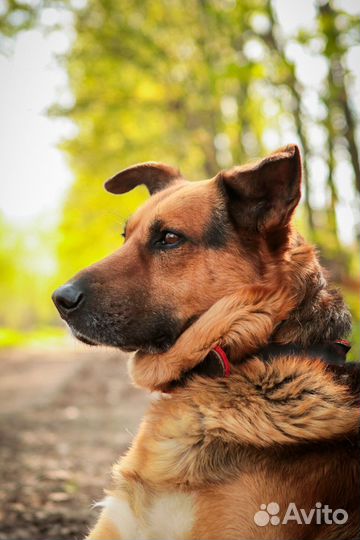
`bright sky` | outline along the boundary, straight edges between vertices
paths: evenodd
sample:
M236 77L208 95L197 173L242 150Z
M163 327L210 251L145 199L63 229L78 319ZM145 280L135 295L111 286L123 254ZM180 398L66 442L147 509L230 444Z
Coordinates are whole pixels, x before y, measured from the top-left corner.
M70 132L71 127L66 121L47 118L46 109L58 99L66 85L66 76L55 60L55 54L63 49L67 42L59 33L45 37L37 31L22 33L17 37L13 54L7 57L0 56L1 95L0 104L0 202L2 211L12 220L21 221L38 216L42 212L50 212L57 209L65 191L70 184L72 177L63 155L56 147L57 143Z
M46 109L54 103L64 103L71 98L67 85L66 74L56 61L55 54L64 52L70 44L71 28L68 34L58 31L45 36L38 31L31 31L18 35L12 53L7 56L0 55L0 205L0 209L10 221L24 224L44 214L52 214L56 216L64 196L72 181L72 176L64 156L57 147L60 140L73 133L74 127L67 121L47 118ZM305 54L294 44L289 46L287 53L296 60L299 76L309 88L306 99L310 110L317 107L317 91L326 72L324 61L315 55ZM314 0L274 0L284 32L291 34L300 27L309 28L314 26ZM351 192L351 176L348 165L344 163L337 172L341 177L343 199L339 207L339 214L342 238L347 242L353 239L353 221L348 199ZM315 159L311 166L319 178L319 189L315 189L314 200L321 206L323 195L322 187L326 172L321 161ZM360 48L354 48L348 58L348 64L356 73L356 85L360 91ZM339 0L336 2L352 13L360 14L360 2L356 0ZM43 9L42 22L50 24L59 17L59 12L51 8ZM321 132L311 133L315 144L322 144ZM269 133L268 137L270 144L276 135ZM256 54L256 46L253 51L249 50L249 54Z

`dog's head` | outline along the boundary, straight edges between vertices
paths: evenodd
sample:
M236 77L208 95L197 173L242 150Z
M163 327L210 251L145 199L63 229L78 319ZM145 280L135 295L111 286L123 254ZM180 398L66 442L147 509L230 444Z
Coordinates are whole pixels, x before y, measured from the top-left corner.
M77 338L91 344L105 344L128 350L159 352L167 350L195 320L221 298L234 292L244 285L264 282L286 257L291 238L291 216L300 199L301 161L298 148L293 144L279 150L262 161L220 172L214 179L197 182L187 182L175 168L159 163L147 163L134 166L119 173L106 183L106 190L120 195L140 184L146 184L152 197L127 222L124 233L125 243L116 253L83 271L54 293L53 299L61 315L69 325Z

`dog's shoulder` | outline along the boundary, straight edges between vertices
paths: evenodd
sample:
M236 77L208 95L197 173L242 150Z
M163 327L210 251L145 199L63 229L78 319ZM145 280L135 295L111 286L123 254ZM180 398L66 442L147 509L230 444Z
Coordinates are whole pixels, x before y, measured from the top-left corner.
M358 366L334 369L319 360L290 356L276 359L268 365L258 359L251 360L238 367L230 378L219 378L213 379L196 376L185 386L154 402L144 420L135 442L134 449L121 464L127 468L141 470L146 479L157 478L164 482L198 485L204 482L216 482L250 468L266 456L266 452L304 445L320 444L342 440L351 441L358 433L360 413L358 403L359 397L357 389L360 379Z
M184 408L192 410L193 415L200 419L202 428L207 437L220 437L240 443L261 447L277 444L297 444L301 441L329 440L347 435L358 430L359 410L359 385L360 377L358 364L346 365L339 367L328 366L319 360L308 359L300 356L289 356L275 359L272 363L265 363L258 359L254 359L238 367L234 375L229 378L208 379L199 377L194 379L186 388L175 393L172 399L165 402L165 406L160 403L154 407L153 414L166 409L172 418L174 411L180 411Z

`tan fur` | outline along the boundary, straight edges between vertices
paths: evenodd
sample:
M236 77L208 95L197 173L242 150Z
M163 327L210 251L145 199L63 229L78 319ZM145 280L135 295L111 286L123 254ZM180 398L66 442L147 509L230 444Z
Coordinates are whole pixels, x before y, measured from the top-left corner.
M197 377L183 389L175 390L171 395L156 402L147 414L133 448L120 464L121 470L127 473L133 469L144 481L161 485L169 484L201 485L209 481L220 481L228 475L232 476L241 464L242 457L238 445L250 445L256 448L272 447L276 445L293 445L305 441L329 440L347 433L357 433L360 411L356 408L346 386L336 383L321 361L308 361L295 357L280 359L268 366L256 359L238 368L237 373L229 379L209 379ZM234 443L234 457L225 456L221 453L223 442ZM213 463L217 443L220 445L219 462Z
M302 289L297 280L294 281L294 275L298 276L298 280L304 280L313 269L312 263L314 255L312 247L294 249L289 259L284 261L282 269L271 269L266 277L267 286L254 286L240 287L236 293L222 298L211 307L186 331L182 334L175 344L168 352L160 354L150 354L138 353L130 361L129 365L131 376L137 386L153 390L166 390L167 384L180 378L182 374L195 366L217 345L228 347L234 359L240 360L265 345L276 327L301 300ZM280 271L283 277L282 286L278 285ZM277 341L282 342L281 336Z
M184 372L188 371L198 364L216 345L227 346L237 355L238 359L256 350L267 342L276 325L286 316L285 311L281 309L284 305L290 308L291 304L284 289L274 292L258 287L243 287L239 292L228 297L223 298L214 305L196 322L180 336L176 343L167 353L159 354L144 354L138 353L130 362L130 372L134 381L137 386L154 390L166 390L166 384L179 379Z
M103 540L107 540L114 539L123 540L118 529L114 524L106 515L102 515L95 526L91 531L87 537L89 539Z
M82 301L67 307L54 294L60 313L68 321L77 337L93 344L107 344L137 352L130 362L130 372L136 386L151 390L170 391L151 406L129 451L114 467L112 489L107 492L100 518L89 537L94 540L193 539L349 539L359 536L359 510L355 494L359 492L359 464L354 443L360 426L356 390L358 374L351 378L344 366L340 374L320 359L309 359L305 349L317 343L328 343L347 335L351 321L339 293L329 288L313 247L306 244L292 228L291 216L300 198L301 162L298 147L291 145L252 165L221 172L212 180L190 183L181 178L178 170L163 164L151 163L139 164L116 175L106 185L112 193L123 193L143 182L154 196L127 223L125 244L118 252L78 274L64 290L79 288ZM253 519L261 504L274 501L283 507L291 501L308 511L318 502L347 510L349 518L345 525L268 525L260 530ZM225 348L232 364L231 378L209 378L191 375L182 387L175 383L201 362L217 344ZM253 355L268 342L303 346L304 353L265 362ZM177 238L176 247L162 244L169 233Z
M279 455L289 447L311 442L333 440L350 437L358 431L360 412L345 384L337 382L321 361L312 361L292 357L279 359L268 366L256 359L239 366L236 373L230 380L195 378L185 388L179 389L155 402L146 416L130 451L114 468L114 496L126 498L136 517L143 522L143 530L147 531L146 516L148 510L161 495L172 491L195 495L196 521L188 538L258 538L259 530L253 522L254 513L262 502L275 500L279 502L298 501L299 507L314 504L321 493L325 495L327 485L318 484L313 494L309 494L306 484L316 478L321 467L331 468L331 462L326 462L319 456L309 462L307 457L298 460L298 479L284 491L287 476L281 462L274 467L274 449L278 448ZM267 538L278 538L279 530L268 527ZM290 524L286 528L287 534L295 528ZM210 513L213 517L210 521L205 518ZM93 534L90 538L104 538Z

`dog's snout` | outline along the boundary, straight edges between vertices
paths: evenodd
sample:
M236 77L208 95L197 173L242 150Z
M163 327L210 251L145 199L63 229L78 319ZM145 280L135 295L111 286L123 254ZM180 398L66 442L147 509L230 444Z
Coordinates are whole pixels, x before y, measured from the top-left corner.
M67 284L59 288L53 293L52 298L57 308L61 314L67 314L75 310L80 306L81 302L84 297L84 293L81 286L78 282L74 282L76 283Z

